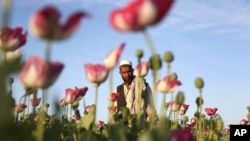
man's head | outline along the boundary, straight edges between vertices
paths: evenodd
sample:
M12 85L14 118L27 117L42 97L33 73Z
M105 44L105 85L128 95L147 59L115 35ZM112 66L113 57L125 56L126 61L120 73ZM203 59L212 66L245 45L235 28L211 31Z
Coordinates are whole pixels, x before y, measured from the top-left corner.
M126 83L130 84L132 81L134 77L133 73L133 69L132 64L130 61L126 60L122 60L120 63L119 68L119 72L124 82L125 83Z

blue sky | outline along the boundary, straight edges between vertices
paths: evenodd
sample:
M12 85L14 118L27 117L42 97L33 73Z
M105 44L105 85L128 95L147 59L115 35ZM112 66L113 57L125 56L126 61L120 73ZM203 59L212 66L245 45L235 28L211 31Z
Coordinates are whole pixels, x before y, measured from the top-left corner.
M165 51L172 51L175 57L171 70L172 72L176 72L182 84L175 92L184 91L186 98L185 103L190 105L187 115L191 118L196 110L195 98L198 96L198 92L194 85L195 78L199 76L203 78L205 82L205 86L203 90L203 94L205 102L203 107L217 107L219 113L222 117L226 125L231 124L238 124L241 119L246 118L247 111L246 108L250 103L250 65L248 60L250 60L250 19L249 21L250 6L248 0L240 0L236 1L232 0L203 1L195 0L177 0L172 9L162 22L147 29L152 38L158 54L163 56ZM61 75L54 85L48 89L47 99L51 102L57 99L62 99L66 88L81 87L86 86L90 88L85 97L87 105L94 103L94 87L86 79L83 64L88 63L102 63L107 53L122 43L127 43L120 59L129 59L135 64L136 60L135 53L137 49L144 49L144 55L143 60L148 61L150 53L142 33L123 33L115 31L108 23L108 18L111 10L126 4L129 0L53 0L53 3L48 0L13 0L10 27L21 26L28 31L28 43L22 48L24 60L31 55L35 55L44 56L44 42L32 36L29 31L28 23L32 13L48 4L52 4L58 7L62 14L62 18L65 18L77 10L84 10L88 12L92 15L92 19L83 19L81 25L73 36L65 41L52 43L52 60L59 60L66 65ZM97 120L107 120L108 93L109 89L108 80L99 87L98 108ZM22 86L17 77L15 77L14 90L14 95L17 100L24 92ZM114 77L113 84L114 86L122 83L117 68L113 72ZM163 64L159 77L163 77L166 72L166 64ZM146 78L149 83L152 83L151 70ZM157 93L159 100L162 95ZM170 99L169 95L166 99Z

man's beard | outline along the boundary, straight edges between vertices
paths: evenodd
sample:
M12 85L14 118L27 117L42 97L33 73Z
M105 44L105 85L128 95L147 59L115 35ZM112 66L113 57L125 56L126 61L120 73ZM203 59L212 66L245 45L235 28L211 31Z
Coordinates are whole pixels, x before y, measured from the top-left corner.
M131 83L133 79L133 77L129 78L125 79L127 78L122 78L124 82L124 83L131 84Z

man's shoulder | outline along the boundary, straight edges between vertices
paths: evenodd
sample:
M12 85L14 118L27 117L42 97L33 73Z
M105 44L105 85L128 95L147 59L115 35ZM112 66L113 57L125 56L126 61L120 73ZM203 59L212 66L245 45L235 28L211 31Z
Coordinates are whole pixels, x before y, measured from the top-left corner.
M117 89L117 91L121 89L122 89L123 85L123 83L121 84L116 87Z

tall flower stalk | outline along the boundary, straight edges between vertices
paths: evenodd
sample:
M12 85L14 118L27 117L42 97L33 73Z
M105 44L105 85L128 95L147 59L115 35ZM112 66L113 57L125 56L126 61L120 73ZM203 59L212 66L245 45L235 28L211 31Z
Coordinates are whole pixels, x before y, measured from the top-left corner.
M12 1L13 0L2 0L2 5L3 13L2 17L3 15L2 24L0 26L2 27L3 26L7 26L9 24L11 11Z
M195 85L199 92L199 95L197 103L198 107L198 128L197 132L198 130L197 137L197 141L202 141L202 130L203 132L202 127L202 107L203 103L202 94L202 89L204 86L204 82L202 78L201 77L197 77L195 80Z

